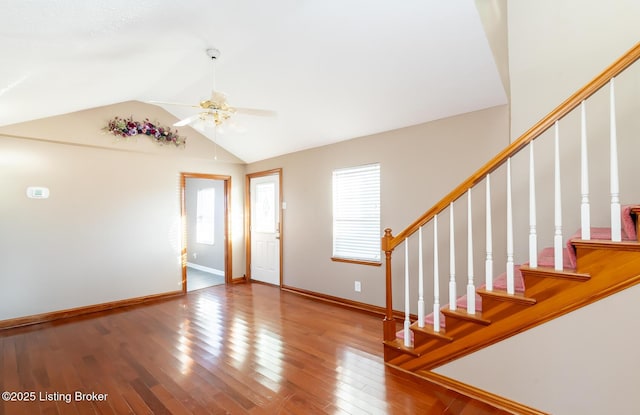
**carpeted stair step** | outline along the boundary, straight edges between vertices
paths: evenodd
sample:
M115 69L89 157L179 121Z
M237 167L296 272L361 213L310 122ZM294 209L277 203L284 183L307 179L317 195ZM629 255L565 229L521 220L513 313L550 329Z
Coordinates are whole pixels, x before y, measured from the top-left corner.
M555 265L555 253L553 247L547 247L542 249L538 257L538 267L544 267L553 268ZM571 260L571 251L573 251L573 257L575 257L575 250L565 247L563 250L563 269L575 269L575 259ZM528 266L530 264L528 262L523 264Z

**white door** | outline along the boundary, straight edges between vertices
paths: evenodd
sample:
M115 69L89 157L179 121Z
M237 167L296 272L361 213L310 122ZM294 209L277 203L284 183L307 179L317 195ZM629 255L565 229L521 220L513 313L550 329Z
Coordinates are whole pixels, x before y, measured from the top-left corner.
M251 234L251 279L280 286L280 234L279 211L279 174L270 175L250 178Z

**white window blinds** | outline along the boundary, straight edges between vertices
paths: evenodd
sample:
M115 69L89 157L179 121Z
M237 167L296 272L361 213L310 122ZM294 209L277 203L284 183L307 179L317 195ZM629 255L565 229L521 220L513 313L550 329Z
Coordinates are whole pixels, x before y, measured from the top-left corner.
M334 170L333 175L333 257L345 259L380 262L381 256L380 205L380 164L371 164L356 167Z

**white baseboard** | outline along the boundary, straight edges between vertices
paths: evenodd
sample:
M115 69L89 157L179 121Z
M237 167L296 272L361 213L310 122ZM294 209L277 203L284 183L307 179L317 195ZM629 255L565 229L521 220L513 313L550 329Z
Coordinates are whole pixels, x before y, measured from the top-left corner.
M187 262L187 267L189 267L205 272L210 273L215 275L224 276L224 271L219 270L204 266L192 263Z

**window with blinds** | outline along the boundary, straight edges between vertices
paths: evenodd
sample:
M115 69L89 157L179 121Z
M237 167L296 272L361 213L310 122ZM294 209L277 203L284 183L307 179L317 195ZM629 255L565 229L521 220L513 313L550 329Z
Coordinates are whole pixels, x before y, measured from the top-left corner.
M376 164L334 170L333 175L333 255L334 259L338 259L369 262L381 262L380 199L380 165Z

